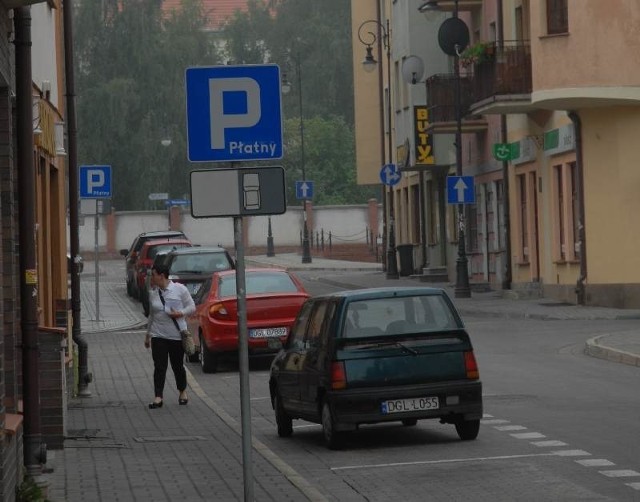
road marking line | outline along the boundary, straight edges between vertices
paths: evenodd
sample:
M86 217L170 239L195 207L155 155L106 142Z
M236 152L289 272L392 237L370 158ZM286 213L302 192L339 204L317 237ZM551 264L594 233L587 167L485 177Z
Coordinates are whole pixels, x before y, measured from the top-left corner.
M546 441L538 441L530 443L532 444L539 447L555 447L568 446L568 444L564 442L557 440L548 440Z
M605 475L605 476L614 478L615 477L629 477L640 476L640 473L636 471L630 470L610 470L606 471L599 471L599 473Z
M494 428L499 431L508 431L525 430L528 428L523 426L517 425L509 425L507 426L495 426Z
M439 464L471 462L486 461L536 457L553 456L553 453L543 453L539 454L508 455L502 456L466 458L442 460L422 461L374 464L367 464L336 467L331 467L330 470L334 471L373 468L379 468L405 466L416 465Z
M268 396L264 397L256 397L250 398L250 401L270 400L270 397Z
M252 435L252 445L255 450L277 470L281 473L295 486L312 502L328 502L328 499L316 488L263 443ZM187 375L189 385L194 393L224 422L242 438L242 426L232 417L218 404L204 392L188 368L185 368Z
M636 490L640 490L640 483L626 483L626 485Z
M482 424L485 425L493 425L509 423L509 420L499 419L494 419L488 420L482 419Z
M312 428L316 428L320 427L320 424L308 424L304 425L298 425L292 427L295 429Z
M509 434L513 437L517 439L534 439L543 438L547 437L543 434L536 432L530 432L526 433L517 433Z
M591 454L590 453L583 450L560 450L552 452L552 454L559 456L591 456Z
M485 413L483 414L483 418L493 418L493 415L492 415Z
M604 459L583 459L574 461L586 467L593 467L597 466L600 467L607 466L611 466L615 465L614 463L608 460Z

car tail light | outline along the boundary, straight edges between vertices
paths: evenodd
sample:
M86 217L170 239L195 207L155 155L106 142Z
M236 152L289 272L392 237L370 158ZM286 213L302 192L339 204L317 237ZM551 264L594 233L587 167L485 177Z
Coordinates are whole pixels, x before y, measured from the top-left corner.
M347 382L345 369L344 362L333 362L331 368L331 388L334 390L345 389L347 386Z
M464 353L466 375L468 379L479 379L479 372L476 360L473 351L468 351Z
M209 309L209 315L215 318L226 318L230 315L229 314L225 306L221 303L217 303L212 305Z

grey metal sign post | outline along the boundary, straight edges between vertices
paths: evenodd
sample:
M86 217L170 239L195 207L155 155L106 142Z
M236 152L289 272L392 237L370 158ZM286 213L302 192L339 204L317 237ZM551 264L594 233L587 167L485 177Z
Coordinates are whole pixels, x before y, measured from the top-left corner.
M82 199L95 199L94 241L95 290L96 305L95 308L96 316L95 321L100 321L99 302L99 237L98 233L99 227L99 214L104 211L104 201L99 199L110 199L112 196L111 179L111 166L101 165L85 165L79 167L79 176L80 198L82 204Z
M185 73L187 116L187 143L188 159L192 162L230 162L234 166L234 162L281 159L283 150L283 134L280 73L278 65L234 65L188 68ZM237 264L236 281L238 312L239 346L244 498L247 502L254 500L252 465L251 423L246 308L244 251L242 240L242 216L252 214L279 214L271 209L269 198L279 196L265 191L272 178L260 175L264 168L258 168L251 172L238 169L235 174L223 171L222 176L234 183L235 191L223 183L206 185L194 184L193 173L191 186L192 216L199 217L224 216L233 216ZM214 187L221 188L225 195L220 206L215 207ZM284 201L284 182L280 192Z

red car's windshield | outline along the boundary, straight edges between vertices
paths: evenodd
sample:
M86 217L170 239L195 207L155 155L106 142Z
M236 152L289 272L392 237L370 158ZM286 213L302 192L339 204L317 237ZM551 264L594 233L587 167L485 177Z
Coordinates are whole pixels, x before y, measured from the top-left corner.
M272 273L268 272L262 273L247 273L245 278L247 294L276 293L284 293L297 292L298 288L288 274L284 273ZM226 275L220 280L219 287L219 293L220 297L236 296L236 278L234 273L230 275Z

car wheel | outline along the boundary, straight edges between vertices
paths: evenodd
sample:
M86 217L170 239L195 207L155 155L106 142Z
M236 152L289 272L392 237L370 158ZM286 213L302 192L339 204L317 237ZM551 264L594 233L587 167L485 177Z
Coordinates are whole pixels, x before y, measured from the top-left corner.
M286 412L282 404L281 398L276 390L274 398L274 406L277 429L278 435L281 437L289 437L293 434L292 420Z
M200 352L200 360L203 373L214 373L217 371L218 361L218 356L211 352L207 347L204 341L204 338L201 334L199 338Z
M455 423L455 427L458 434L461 440L473 440L477 438L479 431L480 424L480 420L463 420Z
M322 408L322 423L324 439L326 444L329 449L336 450L342 447L344 440L344 432L340 432L336 431L334 418L328 403L325 401Z
M417 423L417 419L403 419L402 422L403 426L407 426L407 427L411 426L415 426Z

